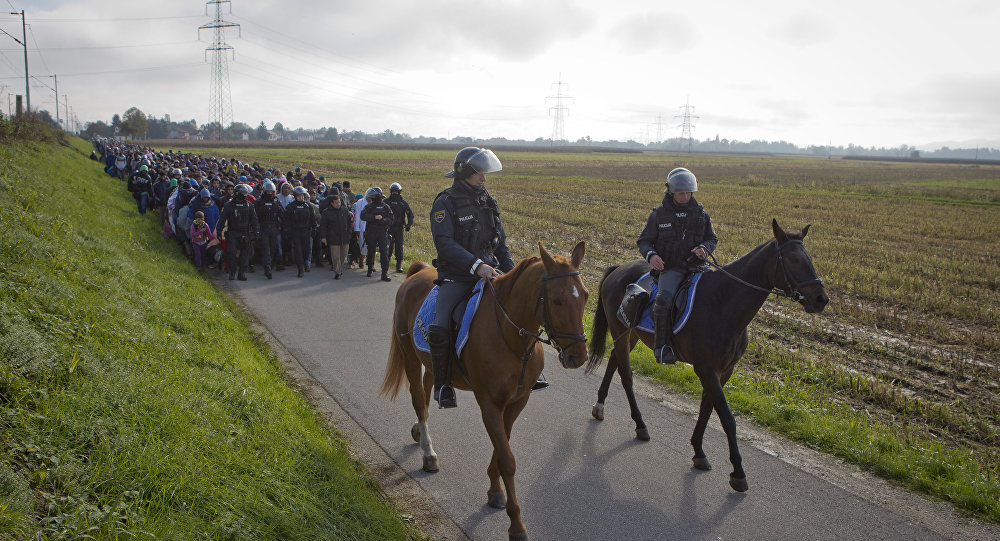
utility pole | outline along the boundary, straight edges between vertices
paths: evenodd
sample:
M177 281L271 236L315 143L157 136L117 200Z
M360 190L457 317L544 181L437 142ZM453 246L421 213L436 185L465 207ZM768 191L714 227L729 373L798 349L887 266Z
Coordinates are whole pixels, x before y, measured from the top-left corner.
M657 120L657 143L662 143L663 139L662 138L662 113L658 113Z
M675 116L675 119L680 118L683 122L677 126L682 128L681 138L688 138L688 153L691 153L692 143L692 135L694 126L692 120L701 118L693 114L695 109L694 106L691 106L688 97L686 105L679 108L683 111L683 114Z
M60 126L59 105L59 99L58 88L57 75L48 75L54 79L54 83L56 118L56 124Z
M19 40L11 34L4 32L6 34L23 46L24 50L25 82L26 111L30 112L30 88L29 79L28 58L26 34L26 27L24 9L19 12L8 12L13 15L20 15L22 19L22 40Z
M66 123L65 121L66 127L66 131L69 132L70 130L70 118L68 102L68 98L65 94L63 95L64 101L64 105L66 113Z
M563 105L563 99L572 98L562 93L562 86L567 85L561 81L561 73L558 82L554 83L557 87L557 91L555 96L549 96L545 99L556 99L556 105L550 108L550 114L554 117L552 137L552 145L556 145L558 141L565 140L563 114L568 115L569 108Z
M216 139L221 139L222 133L226 126L226 121L232 122L232 108L228 66L227 51L234 51L233 47L228 45L225 40L225 29L234 27L239 29L241 25L222 20L222 3L230 4L230 14L232 11L231 0L209 0L206 4L206 15L208 15L208 5L215 5L215 20L199 27L199 39L201 30L206 29L213 29L213 39L212 46L206 49L206 61L208 52L212 51L213 59L212 77L210 87L209 112L209 123L216 122L220 125Z

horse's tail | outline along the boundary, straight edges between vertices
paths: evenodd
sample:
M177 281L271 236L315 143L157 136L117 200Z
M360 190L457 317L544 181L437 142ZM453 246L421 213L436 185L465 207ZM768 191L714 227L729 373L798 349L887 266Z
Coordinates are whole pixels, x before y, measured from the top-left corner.
M598 294L592 328L592 333L590 343L588 347L589 351L589 359L584 373L590 373L598 367L603 360L606 349L606 338L608 330L608 323L603 304L603 286L605 281L610 274L620 266L616 265L606 269L598 287Z
M390 400L395 400L403 386L406 380L405 367L405 360L399 338L394 328L393 330L390 346L390 351L387 363L386 370L379 393L380 396L388 396Z
M404 284L397 293L390 342L390 349L385 374L379 392L379 396L388 396L390 400L395 400L407 379L405 370L406 366L406 357L402 340L408 337L408 334L400 334L399 326L405 329L405 325L397 325L397 318L405 320L405 313L401 312L401 298L406 284ZM416 271L412 269L421 262L415 261L410 268L411 273Z

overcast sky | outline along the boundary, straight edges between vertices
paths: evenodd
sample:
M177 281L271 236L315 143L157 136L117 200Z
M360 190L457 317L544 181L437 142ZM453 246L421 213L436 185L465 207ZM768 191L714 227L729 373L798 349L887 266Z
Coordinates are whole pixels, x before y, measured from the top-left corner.
M678 116L688 99L695 110L695 138L786 140L798 144L880 146L954 144L1000 146L1000 2L989 0L889 0L672 2L661 0L284 0L234 0L224 8L224 19L242 26L226 34L236 56L228 62L234 119L253 125L282 122L286 128L334 126L341 130L392 131L415 135L525 138L552 137L555 95L565 94L564 137L649 141L681 135ZM53 74L80 121L106 120L134 105L151 116L208 122L211 64L204 60L213 35L197 28L212 21L202 0L1 0L0 29L21 39L20 17L5 12L26 10L28 39L33 108L54 110ZM12 93L24 93L23 54L18 43L0 32L0 104L6 112Z

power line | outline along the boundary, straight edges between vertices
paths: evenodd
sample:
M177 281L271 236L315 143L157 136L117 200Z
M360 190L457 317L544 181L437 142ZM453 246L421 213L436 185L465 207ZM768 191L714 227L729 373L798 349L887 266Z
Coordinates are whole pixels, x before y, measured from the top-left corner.
M38 19L34 22L49 23L88 23L115 22L138 21L170 20L173 19L186 19L199 18L202 16L165 16L161 17L143 17L121 18L69 18L47 19Z
M186 44L198 43L198 40L189 40L185 41L166 42L156 43L138 44L103 46L94 46L82 47L78 46L62 47L52 47L29 49L29 51L66 51L89 50L133 48L146 47L168 46ZM0 52L12 52L20 49L0 49Z
M133 68L128 68L116 70L111 70L88 72L84 72L61 74L65 77L99 75L121 73L128 73L150 71L154 71L168 69L186 68L190 67L204 65L200 62L189 63L160 66ZM11 79L19 79L22 77L0 77L0 80Z

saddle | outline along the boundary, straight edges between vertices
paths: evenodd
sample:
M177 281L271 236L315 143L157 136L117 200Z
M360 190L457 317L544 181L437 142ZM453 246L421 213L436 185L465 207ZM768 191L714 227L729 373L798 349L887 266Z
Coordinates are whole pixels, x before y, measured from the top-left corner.
M626 293L616 315L626 327L652 333L655 327L652 317L652 306L658 290L657 284L651 273L646 273L635 282L626 286ZM704 272L698 271L687 275L678 288L671 305L670 320L672 324L672 333L676 334L682 330L686 324L693 308L697 286Z
M480 279L467 297L457 304L455 309L452 313L452 335L455 355L453 361L460 357L462 351L468 340L472 320L479 306L485 284L484 280ZM415 348L424 352L431 353L428 339L429 327L434 323L439 286L436 285L428 294L419 310L411 333Z

